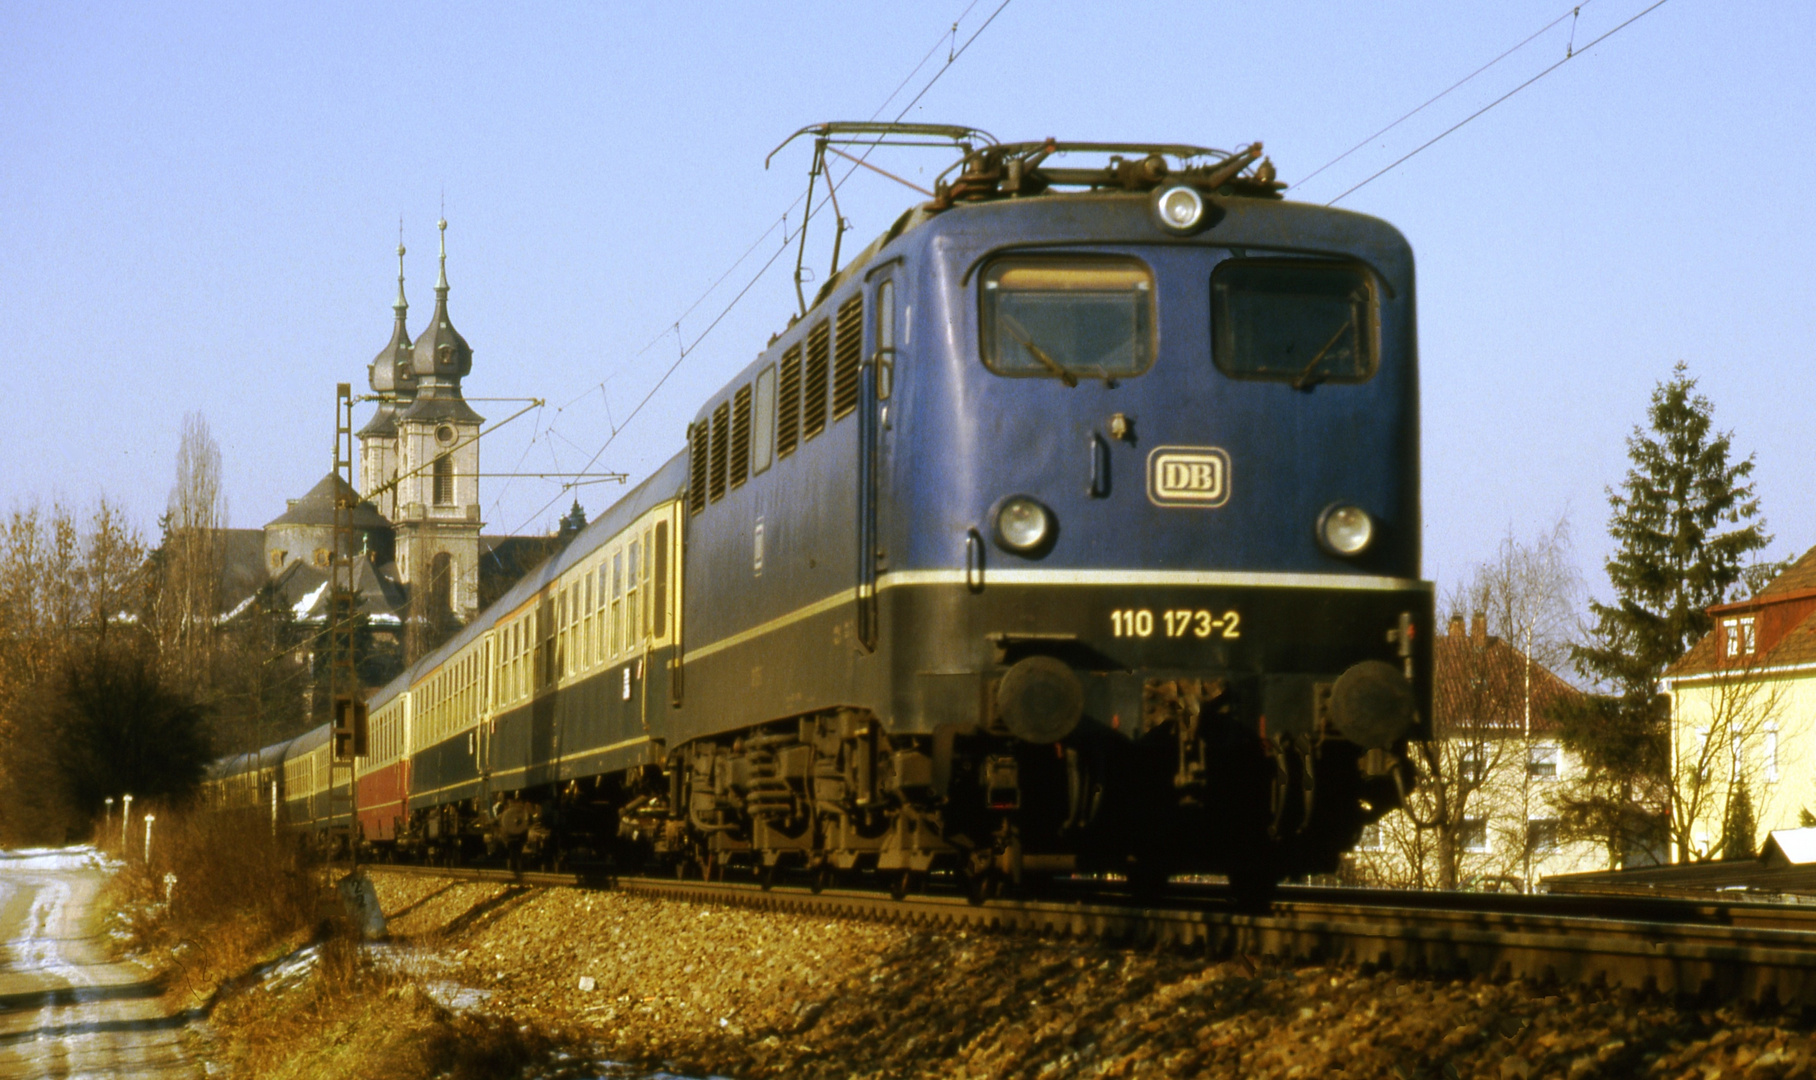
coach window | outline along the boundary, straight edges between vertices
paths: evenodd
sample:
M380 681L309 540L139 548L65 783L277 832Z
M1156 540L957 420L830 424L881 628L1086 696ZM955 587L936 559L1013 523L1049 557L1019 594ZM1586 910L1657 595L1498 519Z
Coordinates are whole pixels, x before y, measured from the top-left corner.
M660 639L666 632L666 621L668 599L669 549L670 523L664 519L656 522L651 601L652 636Z
M616 656L622 649L624 640L622 599L623 595L623 552L615 552L612 558L611 650L611 655Z
M595 641L595 622L593 602L593 576L587 573L582 580L582 610L584 621L580 635L582 644L583 666L590 667L595 661L598 654Z
M763 369L758 375L754 385L754 394L752 424L752 440L753 448L751 470L753 474L760 474L768 469L772 460L775 425L775 404L776 370L773 365Z
M588 578L590 583L596 576L597 582L596 597L597 613L594 642L595 654L602 664L609 659L609 641L607 580L608 565L602 561L596 575L589 571Z
M640 617L639 604L641 595L640 584L641 541L633 538L628 549L628 575L626 604L628 633L627 647L634 647L641 635L642 622Z
M1058 378L1070 387L1081 378L1112 380L1139 374L1151 367L1156 352L1153 278L1148 266L1132 258L1031 256L1002 258L991 263L980 277L980 346L984 365L997 374L1014 377Z
M1361 382L1375 373L1378 352L1377 303L1373 274L1360 264L1324 260L1233 258L1219 264L1211 276L1212 359L1221 372L1236 377L1286 382L1296 389L1309 389L1321 382Z

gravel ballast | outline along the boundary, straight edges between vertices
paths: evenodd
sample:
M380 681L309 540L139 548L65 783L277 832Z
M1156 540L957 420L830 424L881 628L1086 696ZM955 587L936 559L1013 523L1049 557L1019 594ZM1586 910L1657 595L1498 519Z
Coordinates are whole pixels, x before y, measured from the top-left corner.
M589 1054L740 1078L1049 1077L1563 1077L1778 1078L1816 1075L1816 1042L1809 1025L1736 1007L1699 1011L1620 992L1482 979L1431 979L1337 965L1288 965L1247 957L1220 960L1086 943L926 929L658 900L620 892L462 882L373 871L393 938L436 953L449 977L481 993L486 1012L561 1034Z

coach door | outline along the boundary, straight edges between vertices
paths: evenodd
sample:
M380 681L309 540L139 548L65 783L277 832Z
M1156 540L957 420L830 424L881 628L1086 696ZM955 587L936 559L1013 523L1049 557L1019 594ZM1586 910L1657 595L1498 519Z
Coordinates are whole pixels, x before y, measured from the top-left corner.
M882 422L893 386L896 351L896 292L892 276L884 275L872 282L872 350L862 369L858 414L857 573L857 626L860 643L872 652L878 644L877 580L878 554L878 451L882 430Z

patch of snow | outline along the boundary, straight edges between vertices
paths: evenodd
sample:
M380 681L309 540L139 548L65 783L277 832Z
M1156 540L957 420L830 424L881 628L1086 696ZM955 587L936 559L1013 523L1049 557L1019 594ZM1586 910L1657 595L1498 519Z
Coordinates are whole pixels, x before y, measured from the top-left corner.
M306 595L293 606L293 610L297 618L306 618L329 587L330 582L324 581L321 585Z

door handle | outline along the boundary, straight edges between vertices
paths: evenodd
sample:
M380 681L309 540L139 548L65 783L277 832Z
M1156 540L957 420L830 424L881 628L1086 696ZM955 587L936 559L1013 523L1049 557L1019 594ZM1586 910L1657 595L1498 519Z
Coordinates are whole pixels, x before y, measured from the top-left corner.
M1110 490L1110 464L1108 443L1098 434L1093 432L1090 437L1088 447L1090 462L1090 479L1088 493L1093 498L1106 498Z
M973 593L981 593L984 583L984 554L982 537L974 527L967 531L966 540L965 579L966 587Z

